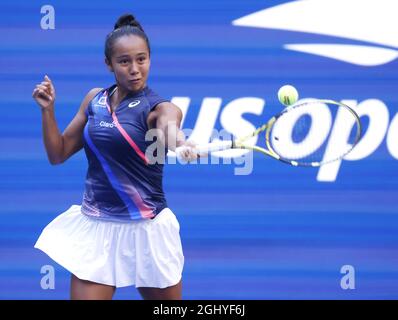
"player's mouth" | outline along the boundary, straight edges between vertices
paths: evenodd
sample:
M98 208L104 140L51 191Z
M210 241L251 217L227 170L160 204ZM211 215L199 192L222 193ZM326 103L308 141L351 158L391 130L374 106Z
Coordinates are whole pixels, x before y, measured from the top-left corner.
M142 79L132 79L128 81L133 84L138 84L141 80Z

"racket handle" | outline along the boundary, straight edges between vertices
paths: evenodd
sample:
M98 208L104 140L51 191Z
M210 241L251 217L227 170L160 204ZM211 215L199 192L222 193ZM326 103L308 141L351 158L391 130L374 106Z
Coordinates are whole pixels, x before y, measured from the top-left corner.
M218 151L230 149L233 147L233 141L231 140L229 141L220 141L211 143L204 145L199 145L194 148L197 150L198 154L214 152L212 151Z
M196 153L199 155L209 153L214 151L218 151L225 150L233 148L234 142L231 140L227 141L220 141L211 143L204 145L199 145L195 146ZM181 153L181 151L188 147L186 146L176 147L175 151L177 155Z

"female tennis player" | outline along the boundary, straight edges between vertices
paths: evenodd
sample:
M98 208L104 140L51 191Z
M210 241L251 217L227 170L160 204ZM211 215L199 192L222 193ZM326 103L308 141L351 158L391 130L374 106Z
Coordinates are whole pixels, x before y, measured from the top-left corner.
M179 224L174 214L168 207L162 187L163 163L152 163L145 153L147 148L154 141L145 141L147 130L153 129L159 132L158 138L165 151L169 149L174 150L176 146L188 145L181 156L189 161L197 157L190 144L184 141L182 133L179 128L182 114L179 108L158 95L146 85L150 66L150 46L148 38L140 24L131 14L125 14L118 19L112 32L107 35L105 45L105 62L110 71L114 73L116 83L107 88L97 88L90 90L82 102L79 111L61 135L54 115L55 90L53 84L47 75L31 94L41 108L44 144L51 164L61 164L84 147L88 162L88 169L83 197L81 205L73 205L46 226L36 243L35 247L45 252L55 261L71 272L71 299L112 299L116 288L135 285L144 299L182 299L182 273L184 261L179 232Z

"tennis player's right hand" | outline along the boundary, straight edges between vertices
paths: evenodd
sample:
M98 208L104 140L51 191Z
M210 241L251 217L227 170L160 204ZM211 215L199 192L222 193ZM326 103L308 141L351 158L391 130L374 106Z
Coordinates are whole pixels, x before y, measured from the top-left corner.
M179 147L175 150L177 157L183 160L183 161L190 162L195 160L199 158L200 157L207 157L209 153L205 152L201 153L196 149L197 144L195 142L191 141L186 141L183 145Z
M41 108L42 110L47 109L51 109L54 107L55 97L55 91L54 87L50 78L46 75L43 80L40 84L36 85L36 87L33 91L32 96L37 103Z

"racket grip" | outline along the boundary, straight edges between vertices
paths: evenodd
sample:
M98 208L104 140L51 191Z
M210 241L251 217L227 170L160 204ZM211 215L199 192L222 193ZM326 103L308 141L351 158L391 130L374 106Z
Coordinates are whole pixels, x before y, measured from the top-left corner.
M203 154L209 153L214 151L218 151L225 150L233 148L234 142L231 140L227 141L219 141L203 145L198 145L193 148L195 150L198 155ZM175 149L176 154L179 155L185 148L189 148L186 146L180 146Z
M209 153L214 151L218 151L230 149L233 147L233 141L231 140L229 141L219 141L211 143L204 145L200 145L195 147L195 150L196 148L198 154L207 153Z

